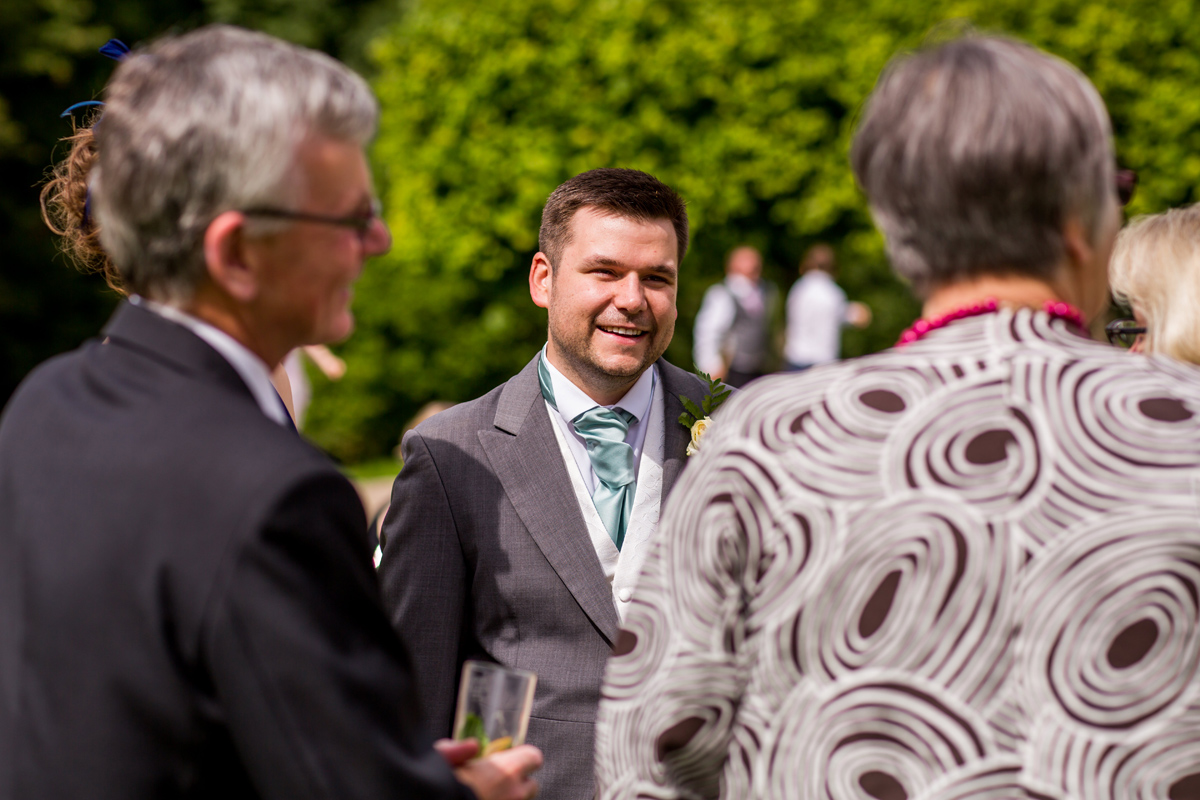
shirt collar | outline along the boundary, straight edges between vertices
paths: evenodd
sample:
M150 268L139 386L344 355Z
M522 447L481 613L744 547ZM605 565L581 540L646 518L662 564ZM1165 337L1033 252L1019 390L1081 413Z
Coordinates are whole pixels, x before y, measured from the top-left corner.
M739 298L743 298L757 292L760 283L752 281L743 275L735 274L726 276L726 284L731 293Z
M287 413L280 397L270 380L270 373L263 361L242 344L221 330L175 307L134 295L130 301L188 329L215 349L238 373L265 415L280 425L288 425Z
M571 421L598 404L558 370L546 356L546 349L543 348L542 355L550 374L555 403L564 419ZM621 408L634 416L640 422L649 412L657 377L657 365L652 364L622 398L606 408Z

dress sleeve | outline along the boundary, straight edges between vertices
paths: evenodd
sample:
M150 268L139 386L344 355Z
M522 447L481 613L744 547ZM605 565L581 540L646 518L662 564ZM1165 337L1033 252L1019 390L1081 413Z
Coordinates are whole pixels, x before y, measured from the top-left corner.
M213 693L244 765L262 797L292 800L300 798L471 798L473 793L456 781L422 724L408 656L383 612L366 545L362 509L352 487L337 474L304 479L281 498L240 551L232 554L223 584L216 589L206 625L205 652Z

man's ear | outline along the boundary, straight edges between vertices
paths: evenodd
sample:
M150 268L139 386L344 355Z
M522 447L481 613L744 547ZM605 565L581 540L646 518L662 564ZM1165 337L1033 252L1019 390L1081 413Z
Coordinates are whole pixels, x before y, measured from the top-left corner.
M239 302L248 302L254 299L258 292L258 277L246 259L244 231L245 215L235 211L226 211L217 216L206 229L204 239L204 251L207 272L214 284Z
M530 293L533 301L538 307L548 308L550 300L553 278L553 269L547 256L542 252L538 252L533 258L529 277Z

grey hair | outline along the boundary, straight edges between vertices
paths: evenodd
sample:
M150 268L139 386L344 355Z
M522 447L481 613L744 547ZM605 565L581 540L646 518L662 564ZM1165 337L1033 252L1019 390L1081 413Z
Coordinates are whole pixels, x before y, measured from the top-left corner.
M989 274L1019 274L1048 279L1064 256L1063 230L1068 219L1075 218L1094 242L1115 200L1111 124L1102 99L1084 75L1067 62L1013 39L972 35L892 60L869 98L851 148L851 164L885 239L893 267L922 297L937 286Z
M1147 321L1146 351L1164 354L1180 360L1200 364L1200 316L1195 312L1200 306L1200 206L1193 206L1135 219L1118 234L1109 268L1110 285L1118 299L1136 308Z
M106 90L104 113L97 127L98 162L90 177L92 202L103 245L129 290L166 303L187 302L205 274L203 235L211 221L224 211L255 206L286 205L298 195L300 175L293 169L296 147L313 135L365 145L374 135L379 108L364 79L326 55L261 34L220 24L162 40L123 59Z

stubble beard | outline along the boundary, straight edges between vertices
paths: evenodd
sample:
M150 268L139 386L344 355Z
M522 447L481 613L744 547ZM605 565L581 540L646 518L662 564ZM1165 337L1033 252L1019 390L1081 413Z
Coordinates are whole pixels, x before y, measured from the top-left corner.
M646 351L646 356L638 365L630 369L608 368L602 365L595 349L593 338L598 328L592 324L587 340L581 342L578 337L568 336L564 337L556 336L552 326L550 330L550 337L554 342L556 349L570 364L572 370L583 379L606 392L611 392L630 387L665 351L673 336L673 324L670 330L656 329L647 332L646 336L662 340Z

